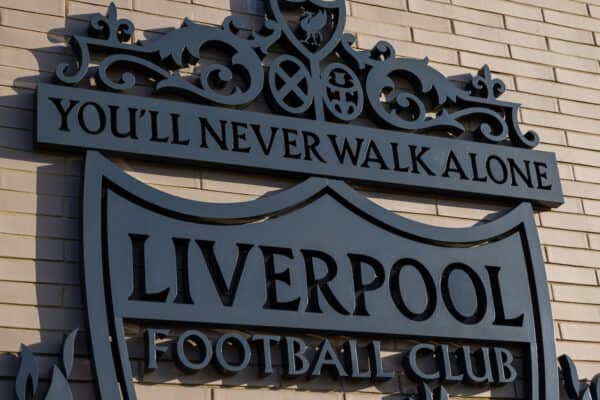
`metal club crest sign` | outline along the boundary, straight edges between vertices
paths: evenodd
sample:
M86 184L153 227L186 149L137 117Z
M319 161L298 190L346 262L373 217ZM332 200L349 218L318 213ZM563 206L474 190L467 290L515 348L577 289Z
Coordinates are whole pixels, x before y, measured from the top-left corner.
M524 204L493 223L462 230L435 228L411 222L375 206L343 183L315 177L292 189L254 202L232 205L203 204L171 197L137 182L99 155L89 152L86 162L84 210L84 250L86 295L92 345L102 399L135 398L123 323L129 319L174 324L245 327L273 331L268 347L283 344L286 376L320 375L324 365L334 364L338 377L352 379L389 379L378 366L376 349L370 357L376 364L362 374L327 354L309 363L299 356L305 346L293 336L281 337L281 332L294 331L326 334L388 336L420 338L428 345L414 348L414 361L406 366L419 381L450 383L454 380L483 384L506 384L516 380L512 354L504 347L515 344L525 354L527 399L548 399L558 390L553 331L544 268L530 206ZM428 344L431 337L443 340L476 342L495 346L484 351L486 363L483 374L474 368L455 377L451 371L431 373L421 372L416 359L436 354L435 346ZM216 362L228 372L238 372L249 365L247 340L234 336L242 361L233 366L222 360ZM210 357L194 363L178 352L179 362L189 371L205 368ZM273 373L270 356L263 358L265 374ZM204 337L194 331L195 340L206 346ZM157 349L148 356L152 367ZM151 331L152 347L157 333Z
M555 154L533 150L540 140L534 131L522 133L517 123L518 105L498 99L505 89L485 65L465 86L454 83L422 60L398 58L392 45L380 41L371 51L355 51L353 35L344 33L346 13L344 0L265 0L266 18L262 29L248 34L232 16L219 29L185 20L181 27L152 40L129 43L134 24L117 16L115 5L90 20L90 36L74 36L70 43L78 58L75 66L60 64L55 72L59 84L39 84L37 91L37 143L45 147L86 150L83 202L84 279L90 337L99 396L106 400L137 399L126 327L129 321L144 326L144 370L155 371L165 353L182 372L193 373L212 366L225 375L240 373L257 359L262 377L279 373L287 379L314 378L326 373L348 381L386 381L401 370L419 387L413 398L447 399L446 385L458 382L483 388L522 383L524 399L558 399L558 381L549 293L531 207L554 207L563 202ZM244 168L305 178L303 184L248 203L221 205L184 200L162 193L133 179L109 161L102 153L211 166ZM374 205L347 184L356 183L494 198L514 204L514 209L491 223L465 229L436 228L407 220ZM384 368L379 339L398 338L417 340L393 371ZM153 86L152 96L131 95L138 82ZM315 334L325 338L313 349L300 335ZM264 99L271 113L251 111L249 106ZM91 68L95 68L95 88L74 87L89 79ZM59 373L64 394L71 363ZM215 339L202 330L216 327L227 331ZM32 373L21 377L23 392L30 390ZM347 337L340 347L327 338L332 335ZM93 51L100 56L97 67L91 67ZM231 328L261 332L245 336ZM73 349L74 334L65 347Z

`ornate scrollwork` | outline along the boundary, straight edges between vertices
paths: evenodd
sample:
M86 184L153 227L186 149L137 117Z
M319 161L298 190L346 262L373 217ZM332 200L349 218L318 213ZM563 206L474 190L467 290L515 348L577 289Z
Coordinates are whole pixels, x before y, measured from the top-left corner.
M239 106L250 103L260 94L263 88L263 69L261 60L267 52L269 47L280 37L280 27L272 21L266 21L261 33L252 33L246 38L239 36L241 26L235 17L226 18L221 29L200 25L185 19L181 27L156 40L139 42L135 44L124 43L133 31L133 24L127 20L116 20L116 8L112 3L106 17L96 15L91 24L93 29L101 34L99 38L74 36L72 43L79 58L77 71L71 75L67 74L68 66L64 64L57 66L57 76L60 81L70 84L79 83L88 71L90 47L100 47L116 52L102 60L98 68L98 84L106 89L120 91L132 88L136 83L136 77L131 71L141 71L156 81L155 88L157 92L167 91L180 93L199 101L207 101L229 106ZM214 63L201 66L197 72L198 77L195 83L183 77L180 70L186 67L195 65L201 58L202 49L209 47L216 48L228 55L230 62L226 64ZM111 79L109 71L118 66L125 68L118 79ZM234 80L236 76L242 78L245 88Z
M76 70L63 63L57 67L56 75L63 83L75 85L85 78L89 68L91 50L98 49L112 53L101 60L97 72L97 82L103 89L118 91L131 89L137 82L133 71L138 71L154 82L156 91L184 95L195 101L238 107L250 103L263 92L273 110L286 114L340 122L350 122L366 114L378 125L384 128L417 133L445 132L452 136L473 138L490 143L508 143L530 149L539 143L538 135L532 131L522 133L518 125L518 104L499 100L506 87L501 80L492 78L489 66L484 65L463 89L430 66L427 59L396 58L394 46L381 40L369 51L356 51L353 47L355 39L351 34L344 34L345 18L345 0L265 0L266 18L262 31L243 36L241 26L235 17L226 18L221 28L200 25L186 19L181 27L155 40L148 40L132 44L128 42L135 28L127 19L118 19L114 4L110 5L106 16L97 15L92 18L89 36L74 36L70 42L77 56ZM265 77L263 59L271 46L280 41L290 52L272 60ZM205 63L204 49L215 49L225 54L226 62ZM183 75L181 69L193 67L197 78ZM340 59L326 64L328 58Z
M471 120L476 121L475 128L470 131L476 139L492 143L504 142L509 138L513 145L530 148L536 146L539 141L537 134L531 130L524 135L517 124L518 104L496 100L505 90L505 84L497 79L492 79L489 67L485 64L465 89L460 89L440 73L428 65L428 60L396 59L394 49L389 43L380 42L370 51L357 52L352 47L355 38L351 35L346 34L342 39L339 50L340 54L352 65L366 75L365 84L369 109L378 122L390 128L411 131L425 131L442 130L458 136L468 131L464 121ZM408 84L409 88L397 86L397 81L393 76ZM390 92L394 94L393 99L389 99Z

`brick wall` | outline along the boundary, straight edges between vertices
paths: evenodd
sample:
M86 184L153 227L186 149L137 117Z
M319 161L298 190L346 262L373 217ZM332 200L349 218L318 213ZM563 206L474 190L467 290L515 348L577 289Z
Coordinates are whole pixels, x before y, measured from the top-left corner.
M569 353L576 362L581 376L589 378L600 371L600 0L353 0L349 1L347 30L356 33L358 47L369 48L380 38L393 42L399 56L429 57L435 67L447 75L473 74L485 62L508 86L504 99L522 103L521 120L524 129L535 129L540 133L542 144L537 148L557 153L566 203L558 209L536 214L551 291L558 353ZM105 13L107 0L0 0L0 398L11 399L18 360L12 355L18 352L20 342L30 344L39 362L42 377L46 379L60 349L63 334L76 326L85 330L80 283L80 201L82 158L33 149L34 90L37 83L50 81L56 64L72 57L64 43L69 34L84 33L91 13ZM138 179L166 191L192 199L215 202L247 201L296 182L268 176L245 175L212 169L184 168L114 159ZM397 388L392 385L354 388L339 383L287 384L278 379L261 385L281 390L247 389L253 378L226 380L215 378L199 386L181 386L181 379L161 379L158 386L139 385L142 398L249 399L309 399L319 390L319 398L355 400L393 399ZM131 19L138 29L135 39L154 35L163 29L178 26L185 16L202 23L218 24L233 11L250 27L258 22L263 10L259 0L116 0L120 16ZM503 205L394 192L381 193L372 188L359 188L375 202L399 214L421 222L450 227L469 226L507 208ZM77 352L78 356L73 377L76 395L92 399L93 383L85 335L81 333ZM519 397L518 385L508 391L473 393L455 391L463 397ZM401 344L389 343L389 351L399 351Z

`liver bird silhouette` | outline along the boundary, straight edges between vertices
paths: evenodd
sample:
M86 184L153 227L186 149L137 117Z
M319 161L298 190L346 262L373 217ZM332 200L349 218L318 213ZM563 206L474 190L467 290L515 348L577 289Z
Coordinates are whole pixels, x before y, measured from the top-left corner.
M328 23L328 16L326 10L318 10L316 13L311 11L305 11L300 18L300 27L306 36L300 41L310 49L315 49L320 47L323 41L323 35L322 31Z

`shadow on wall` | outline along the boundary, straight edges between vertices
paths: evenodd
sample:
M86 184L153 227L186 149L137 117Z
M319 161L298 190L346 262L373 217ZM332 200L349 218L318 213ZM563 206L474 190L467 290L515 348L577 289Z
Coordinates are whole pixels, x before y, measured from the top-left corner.
M13 341L31 343L29 347L34 354L40 377L35 398L44 398L54 365L60 365L63 360L60 355L65 334L79 328L75 349L75 362L70 378L70 385L75 399L96 399L93 382L93 365L90 356L83 296L81 258L81 196L83 161L81 155L71 155L34 148L33 140L34 120L34 89L38 82L52 82L55 66L73 57L63 46L64 37L76 34L85 34L92 14L81 14L68 17L65 27L58 27L48 32L48 39L57 45L23 52L34 56L40 73L15 78L12 84L15 93L0 97L0 123L2 130L0 155L5 159L11 159L15 162L26 160L25 168L32 168L30 172L9 171L2 177L4 186L8 188L6 202L13 204L15 211L35 215L33 222L27 220L32 230L24 233L27 237L16 239L9 255L16 259L4 260L20 281L31 270L33 275L26 279L35 283L35 298L39 307L9 306L7 311L15 314L15 327L31 329L14 331ZM147 376L140 367L134 374L137 379L155 384L177 379L187 383L200 384L207 383L228 386L260 386L322 391L333 389L337 391L382 391L386 399L402 399L404 394L417 391L403 376L394 381L374 383L350 383L331 380L301 381L285 381L279 376L262 381L253 372L222 379L216 370L208 369L201 374L185 378L171 366ZM11 354L0 355L0 368L5 378L0 384L0 399L15 399L15 377L20 359ZM248 20L249 14L262 13L262 5L252 0L230 0L230 7L233 14ZM454 395L474 396L486 391L485 388L449 388ZM401 353L384 357L384 364L388 369L400 366ZM174 28L163 28L144 33L144 38L151 38ZM503 396L503 390L491 388L491 396ZM132 348L139 347L139 337L132 339ZM139 93L150 93L150 87L140 87ZM34 388L33 376L29 385ZM31 199L31 192L35 195L36 201Z

